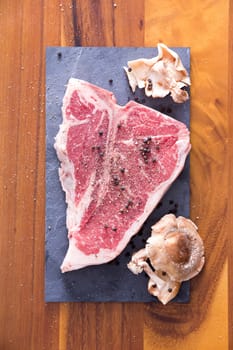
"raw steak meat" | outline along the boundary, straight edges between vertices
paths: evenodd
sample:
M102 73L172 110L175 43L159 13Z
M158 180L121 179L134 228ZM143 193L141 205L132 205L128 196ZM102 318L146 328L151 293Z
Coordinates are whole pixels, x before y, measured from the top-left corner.
M185 125L157 111L132 101L123 106L118 106L112 93L84 81L70 78L63 102L63 122L56 137L55 147L61 164L59 174L62 186L66 194L69 247L61 267L62 272L78 269L91 265L106 263L120 254L127 244L132 236L136 234L149 215L153 210L169 187L182 170L187 155L190 149L189 132Z

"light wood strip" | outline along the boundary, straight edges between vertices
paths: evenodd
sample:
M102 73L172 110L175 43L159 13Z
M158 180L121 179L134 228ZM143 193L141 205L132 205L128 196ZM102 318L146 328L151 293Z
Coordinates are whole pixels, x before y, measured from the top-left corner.
M60 303L59 308L59 350L66 350L67 348L67 340L69 336L68 333L69 308L69 304L65 303ZM58 306L57 304L56 306Z
M228 128L229 132L228 149L229 178L228 179L228 226L227 224L228 232L228 254L229 258L228 279L228 287L229 297L228 299L229 325L228 329L229 333L229 350L233 349L233 229L232 231L233 225L233 180L232 182L233 176L233 120L232 116L233 106L233 1L231 0L229 2L229 52L228 61L229 65L228 80Z
M16 191L17 185L17 152L20 98L20 76L21 54L21 43L22 21L23 11L15 2L11 7L9 2L4 4L1 1L0 8L2 27L0 33L0 42L2 50L6 54L0 55L1 72L0 87L1 94L0 95L1 109L0 114L1 118L0 139L0 162L1 166L0 173L0 189L1 193L0 198L1 237L0 244L1 263L0 268L1 281L0 294L1 303L0 316L0 347L4 349L16 346L17 341L15 331L15 318L19 318L19 314L20 310L18 306L20 287L15 279L15 257L16 214L16 198L19 199ZM14 18L15 12L18 12L18 17ZM11 150L11 156L8 151ZM12 158L9 162L9 156ZM11 23L15 23L14 27Z
M151 337L155 342L158 337L164 337L164 348L167 343L167 336L174 340L178 337L188 336L192 332L203 326L203 322L208 321L209 310L214 307L218 309L216 294L216 287L225 290L227 281L223 267L227 257L226 252L227 229L226 222L228 189L227 188L228 180L226 144L228 136L227 111L227 83L228 65L226 53L228 46L228 2L223 0L218 2L204 1L180 1L162 2L159 7L153 8L154 1L149 0L145 1L145 44L151 46L161 41L170 46L186 46L191 47L191 141L192 145L191 156L191 217L199 227L199 231L204 240L206 251L206 263L204 271L191 282L191 304L182 306L168 305L166 309L155 306L148 307L148 318L145 325L151 330ZM224 333L228 326L228 314L227 299L223 298L216 328L210 323L207 332L200 332L199 336L204 338L209 334L210 339ZM187 349L181 341L179 349ZM166 21L166 30L163 28ZM215 343L213 339L213 347Z

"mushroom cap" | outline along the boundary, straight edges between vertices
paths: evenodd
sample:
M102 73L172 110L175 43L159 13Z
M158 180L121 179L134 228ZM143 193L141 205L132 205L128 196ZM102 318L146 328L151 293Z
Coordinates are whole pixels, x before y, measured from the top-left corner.
M204 253L204 247L203 242L197 231L197 227L192 221L181 216L177 218L172 213L164 216L161 220L152 227L152 236L147 240L146 249L147 255L153 267L157 270L165 271L169 276L171 280L180 282L191 279L200 272L205 262Z

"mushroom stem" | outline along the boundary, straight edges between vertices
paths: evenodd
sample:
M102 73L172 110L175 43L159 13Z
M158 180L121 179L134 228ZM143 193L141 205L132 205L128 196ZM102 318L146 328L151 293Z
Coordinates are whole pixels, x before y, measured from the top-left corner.
M152 271L152 270L147 263L147 266L149 267L145 267L144 270L150 278L148 284L148 289L149 293L157 297L164 305L166 304L176 296L178 292L180 287L180 283L175 281L172 281L168 276L166 280L165 280L159 277L157 273L159 272L155 271Z
M138 274L142 272L144 270L144 266L148 264L146 263L147 255L146 249L142 249L133 255L131 260L128 264L127 266L134 274Z
M159 277L156 271L153 271L149 264L146 261L147 258L146 249L142 249L134 254L131 261L127 266L134 274L138 274L144 271L149 277L148 288L149 293L157 297L165 306L168 302L176 296L179 290L180 284L179 282L173 281L167 276L163 279Z

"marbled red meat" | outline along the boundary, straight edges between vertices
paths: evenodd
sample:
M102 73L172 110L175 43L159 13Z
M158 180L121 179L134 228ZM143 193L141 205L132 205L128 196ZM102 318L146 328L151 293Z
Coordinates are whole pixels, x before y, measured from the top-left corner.
M110 261L120 254L127 244L132 236L136 234L146 219L156 206L164 194L182 170L187 155L190 149L189 132L185 125L157 111L131 101L124 106L118 106L112 93L84 81L70 78L63 102L63 122L56 137L55 147L61 164L59 174L62 186L66 194L69 247L61 267L62 272L79 269L89 265L101 264Z

